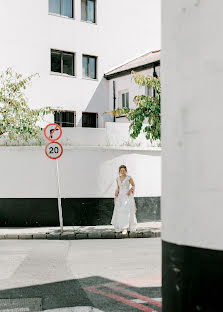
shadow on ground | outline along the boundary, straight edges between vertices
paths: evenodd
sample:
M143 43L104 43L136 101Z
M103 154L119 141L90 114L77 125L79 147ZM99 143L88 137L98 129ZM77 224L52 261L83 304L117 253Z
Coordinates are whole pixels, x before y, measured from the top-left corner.
M11 311L15 310L20 311L38 311L52 309L58 309L72 307L84 306L93 307L105 312L138 311L149 311L153 310L159 312L161 311L161 304L160 300L161 296L161 287L135 287L122 283L117 282L97 276L87 278L67 280L53 283L4 290L0 291L0 310Z

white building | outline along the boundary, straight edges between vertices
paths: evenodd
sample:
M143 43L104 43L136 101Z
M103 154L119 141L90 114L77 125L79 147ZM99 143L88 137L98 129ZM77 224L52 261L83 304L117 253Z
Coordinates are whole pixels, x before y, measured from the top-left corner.
M151 148L148 141L138 138L132 142L128 132L128 124L113 123L112 115L103 113L113 108L113 97L110 86L114 80L107 80L103 75L119 64L123 64L128 59L160 47L160 0L72 0L9 0L0 2L1 51L0 70L11 67L25 76L38 72L41 78L35 78L29 93L29 105L33 108L48 106L61 109L65 112L59 115L55 114L55 121L64 127L61 141L64 151L59 163L64 224L69 225L75 224L82 225L109 224L114 204L115 179L118 173L118 167L125 163L136 184L137 217L139 222L160 220L161 170L161 148ZM21 226L58 225L57 192L55 162L46 157L43 146L1 146L0 162L4 164L1 174L6 178L0 188L0 226ZM53 115L48 117L47 123L54 121ZM145 170L150 171L149 175L143 176ZM92 127L100 128L92 131ZM5 143L0 141L0 146Z
M41 77L35 79L29 94L30 106L34 108L49 106L55 108L59 107L68 112L55 117L57 122L64 120L64 125L82 127L104 127L105 120L112 120L112 116L104 115L104 111L108 110L108 82L103 77L105 72L118 64L124 63L128 59L160 47L160 0L44 0L9 0L0 2L1 51L0 66L1 71L8 67L13 67L16 71L26 75L38 72Z
M152 88L148 88L148 86L140 86L135 83L132 76L131 72L133 71L137 73L139 72L145 76L160 77L160 50L156 51L149 52L126 63L111 70L105 74L105 78L109 81L109 111L118 108L123 108L125 107L134 108L135 105L134 100L135 95L148 95L153 96L154 91ZM125 116L114 117L114 122L129 122Z

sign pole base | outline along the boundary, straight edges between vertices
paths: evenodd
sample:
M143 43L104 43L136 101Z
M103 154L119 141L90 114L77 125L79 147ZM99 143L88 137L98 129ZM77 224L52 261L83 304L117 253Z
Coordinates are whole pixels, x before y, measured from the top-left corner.
M58 159L56 159L57 175L58 192L58 206L59 218L61 233L63 232L63 222L62 207L61 201L60 186L59 174L59 170Z

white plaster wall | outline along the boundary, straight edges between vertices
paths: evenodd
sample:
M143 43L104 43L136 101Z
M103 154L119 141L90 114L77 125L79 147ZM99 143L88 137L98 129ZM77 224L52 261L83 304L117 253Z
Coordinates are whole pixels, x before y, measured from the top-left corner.
M145 133L142 131L136 139L131 138L130 135L129 129L130 123L125 122L121 123L107 122L106 125L106 135L107 145L116 146L129 146L141 148L154 147L160 147L160 140L153 141L152 144L149 139L148 141L145 136ZM145 124L143 128L146 126Z
M104 122L109 116L102 114L108 107L108 83L103 77L104 73L114 66L149 50L160 49L160 0L97 0L97 25L80 21L80 6L81 0L74 0L75 6L75 19L71 19L48 15L48 0L8 0L0 2L1 51L0 68L2 70L9 66L25 75L36 73L40 73L40 78L36 78L33 82L32 88L29 92L30 107L52 106L77 111L77 124L80 125L81 111L98 112L103 118L99 117L99 126L103 128ZM76 77L67 77L50 73L50 49L57 49L76 53ZM86 54L98 56L98 80L82 79L82 54ZM149 36L149 40L145 40Z
M61 196L64 198L78 198L82 197L87 198L94 197L107 198L113 197L116 186L115 180L118 175L118 167L122 164L126 165L130 174L133 178L136 184L136 196L160 196L161 192L161 160L160 151L155 151L121 150L105 148L75 147L64 147L64 153L59 160L59 165L61 184ZM1 177L0 198L51 198L57 196L56 171L56 161L47 158L44 151L44 147L23 147L1 147L0 157L1 169Z
M104 146L106 145L106 141L107 133L105 128L80 128L76 127L78 128L62 128L62 136L60 140L61 145L76 146ZM44 133L42 132L43 143L48 143L49 141L44 137Z
M160 141L158 140L151 143L150 141L145 138L145 135L142 131L136 139L131 139L129 129L130 123L122 123L106 122L105 128L82 128L78 127L70 128L62 128L62 136L60 140L60 144L67 146L112 146L121 147L125 146L136 147L142 149L152 147L160 147ZM19 145L34 146L39 144L36 140L32 140L28 142L20 141L20 144L16 141L12 141L7 138L0 136L0 146L15 146ZM43 129L40 133L40 136L42 140L42 145L47 144L49 141L45 138Z
M141 94L145 94L145 88L144 86L140 86L134 82L133 75L129 74L124 76L115 78L110 80L108 80L109 86L109 107L112 111L113 107L113 81L115 81L116 95L116 108L122 108L121 94L124 92L129 92L129 107L132 108L134 107L134 101L133 103L134 96ZM142 71L141 72L142 74L147 75L152 75L153 73L153 68Z
M223 185L222 181L223 173L223 168L222 164L223 154L222 138L223 126L222 120L223 108L221 101L223 94L222 84L223 78L223 65L222 52L223 44L221 39L223 24L222 14L223 6L223 1L211 2L207 0L200 1L196 0L171 0L162 2L162 55L161 59L162 101L161 111L162 115L162 197L161 202L162 210L162 239L174 243L191 246L223 250L223 228L222 224L223 216Z
M108 80L109 88L109 110L113 110L113 81L115 81L116 89L116 108L122 108L122 101L121 94L124 92L129 92L129 105L130 109L135 107L134 98L137 95L145 95L145 86L141 86L135 83L134 79L132 74L128 74L130 75L127 75ZM152 68L140 71L140 73L146 76L148 75L153 76L153 68ZM120 118L116 118L116 122L119 123L126 122L130 122L124 117ZM159 76L160 73L160 66L156 66L156 71Z

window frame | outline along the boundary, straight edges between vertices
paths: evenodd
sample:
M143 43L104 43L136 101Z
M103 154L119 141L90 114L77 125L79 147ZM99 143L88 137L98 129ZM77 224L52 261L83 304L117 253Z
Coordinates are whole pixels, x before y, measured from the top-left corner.
M121 107L124 108L129 108L129 90L124 90L126 91L122 91L120 95L121 95ZM128 94L128 106L126 106L126 94ZM125 102L125 106L123 106L123 96L124 94Z
M83 22L89 23L92 24L97 24L97 0L94 0L95 5L94 6L94 19L95 21L93 22L89 20L88 19L88 14L87 5L86 6L86 20L82 19L82 0L81 1L81 19L79 19ZM87 3L87 2L90 0L86 0L86 5Z
M50 51L50 73L54 75L58 75L68 77L76 77L76 54L75 52L65 51L60 50L51 48ZM72 75L65 73L63 73L63 54L71 54L73 57L73 73ZM52 52L57 52L61 53L61 72L52 71Z
M148 96L153 97L154 93L153 90L155 90L151 87L147 87L149 86L147 84L145 87L145 95Z
M57 111L55 108L53 111L54 121L54 123L56 123L61 127L66 128L76 128L76 111L70 110L63 110ZM55 113L73 113L74 115L74 121L73 126L65 127L63 125L63 123L67 123L62 121L57 122L55 118Z
M98 78L98 57L96 56L86 54L82 54L82 78L84 79L97 80ZM90 61L89 63L89 58L94 58L96 62L95 63L95 78L90 77L89 74L90 72L89 67ZM88 57L88 76L84 76L83 73L83 59L84 57Z
M81 124L82 128L89 128L94 129L98 128L98 118L99 114L95 112L90 112L82 111ZM83 115L86 114L95 114L96 120L96 127L84 127L83 124Z
M71 17L61 14L62 10L62 0L60 0L60 14L56 13L50 12L50 0L48 0L48 14L54 16L65 18L69 19L73 19L74 21L75 17L75 13L74 10L75 6L74 3L75 5L75 0L72 0L72 17Z

